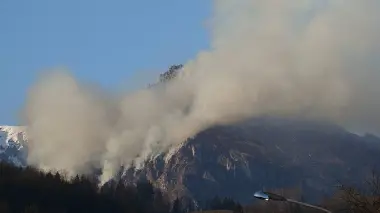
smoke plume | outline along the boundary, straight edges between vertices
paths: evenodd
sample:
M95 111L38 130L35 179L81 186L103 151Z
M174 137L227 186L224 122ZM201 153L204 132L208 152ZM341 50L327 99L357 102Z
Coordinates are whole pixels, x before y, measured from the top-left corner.
M102 184L112 178L120 165L129 165L133 160L138 165L152 154L161 152L214 125L228 124L252 117L265 115L280 116L294 116L315 119L325 119L348 127L379 132L380 126L379 60L380 46L380 2L375 0L214 0L213 16L210 20L212 38L211 49L199 53L197 57L185 64L183 70L177 78L163 85L118 95L114 95L77 81L67 72L56 71L42 77L30 91L25 113L31 139L30 144L29 162L42 168L66 170L73 173L87 173L93 168L101 168L103 172L101 179Z

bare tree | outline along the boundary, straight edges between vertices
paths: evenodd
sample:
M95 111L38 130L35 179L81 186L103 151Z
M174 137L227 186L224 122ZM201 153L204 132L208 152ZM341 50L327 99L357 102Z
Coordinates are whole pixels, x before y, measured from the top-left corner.
M345 202L347 206L346 211L352 213L380 213L380 176L373 170L371 177L366 182L366 189L362 190L358 189L357 187L340 185L340 188L342 192L342 198Z

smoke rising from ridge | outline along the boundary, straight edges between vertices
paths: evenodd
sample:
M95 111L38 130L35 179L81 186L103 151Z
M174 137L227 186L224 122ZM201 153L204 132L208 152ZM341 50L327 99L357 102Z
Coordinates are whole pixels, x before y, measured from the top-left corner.
M103 172L101 179L102 184L112 178L120 165L127 165L134 161L139 164L153 153L163 151L170 146L180 143L201 131L216 124L227 124L252 117L265 115L280 116L295 116L316 119L325 119L352 128L368 129L374 132L380 132L380 89L377 83L380 79L379 68L380 62L380 15L377 11L380 7L379 0L302 0L215 0L213 15L211 19L212 42L210 50L199 53L197 57L185 65L179 77L172 81L160 86L128 93L121 97L114 96L80 83L65 72L55 72L44 77L31 89L25 110L26 120L29 127L30 145L29 162L43 168L63 169L73 173L86 173L92 168L102 168Z

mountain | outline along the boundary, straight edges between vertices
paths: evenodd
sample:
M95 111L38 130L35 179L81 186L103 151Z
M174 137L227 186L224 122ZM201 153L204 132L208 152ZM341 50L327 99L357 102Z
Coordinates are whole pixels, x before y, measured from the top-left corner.
M221 197L231 197L245 203L252 202L252 195L257 190L265 189L296 188L301 189L305 199L312 202L317 201L331 194L338 183L361 184L380 160L380 139L373 135L360 136L349 132L337 126L323 123L293 120L273 119L255 119L250 121L228 126L218 126L202 132L177 146L173 147L166 153L156 156L145 162L144 166L137 169L133 167L123 170L121 178L128 184L143 180L148 180L169 193L173 199L177 197L184 197L191 201L204 201L217 195ZM25 132L25 127L16 127L2 126L0 130L0 159L22 166L26 165L27 149L27 138Z
M362 185L363 181L380 160L380 139L376 137L360 136L350 133L339 127L322 123L290 120L262 119L255 120L231 126L221 126L208 129L178 146L172 148L169 152L148 160L142 169L127 169L122 176L127 184L142 180L149 180L170 193L174 198L183 196L198 201L207 200L216 195L223 197L231 197L245 203L252 202L252 195L257 190L266 189L297 188L301 190L305 199L311 202L318 202L325 196L331 195L336 189L337 183L342 183Z
M18 166L26 166L27 150L27 139L25 131L26 127L14 126L0 126L0 160L12 163Z

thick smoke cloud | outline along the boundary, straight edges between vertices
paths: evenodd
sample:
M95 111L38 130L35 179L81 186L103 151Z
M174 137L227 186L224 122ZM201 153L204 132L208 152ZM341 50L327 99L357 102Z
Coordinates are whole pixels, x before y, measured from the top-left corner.
M113 177L120 165L128 165L134 160L138 165L151 155L165 150L172 145L177 144L213 125L231 123L252 117L265 115L280 116L294 116L315 119L325 119L353 128L380 132L380 96L378 82L379 78L380 28L380 2L376 0L242 0L216 0L214 4L213 14L210 21L212 37L211 49L200 53L194 60L188 62L178 78L164 85L127 93L123 96L116 96L83 84L73 79L67 72L54 72L45 76L31 89L27 103L25 113L31 139L29 162L42 168L53 169L63 169L73 173L87 173L93 168L102 168L103 172L101 179L102 183Z

